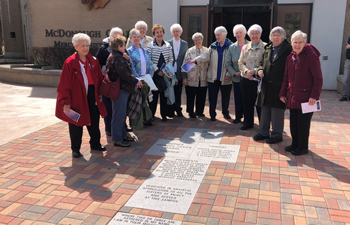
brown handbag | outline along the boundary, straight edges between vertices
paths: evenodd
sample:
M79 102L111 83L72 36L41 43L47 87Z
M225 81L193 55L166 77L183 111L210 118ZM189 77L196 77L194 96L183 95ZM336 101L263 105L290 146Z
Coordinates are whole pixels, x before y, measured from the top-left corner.
M111 82L109 78L108 73L111 61L112 61L112 58L111 58L105 75L103 80L99 88L99 93L102 94L102 95L112 99L117 99L119 98L120 88L120 80L119 76L115 82Z

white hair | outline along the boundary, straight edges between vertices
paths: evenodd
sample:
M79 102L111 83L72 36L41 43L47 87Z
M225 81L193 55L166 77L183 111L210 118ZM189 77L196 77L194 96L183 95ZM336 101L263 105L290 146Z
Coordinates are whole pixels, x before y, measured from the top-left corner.
M307 34L302 32L303 31L298 30L294 32L291 37L291 41L293 41L293 39L299 38L303 38L305 43L307 40Z
M183 30L183 29L180 24L176 23L174 24L170 27L170 30L171 34L174 29L179 29L182 34Z
M269 38L272 42L272 37L273 33L280 33L282 36L283 41L286 37L286 33L285 30L281 27L279 26L277 26L273 28L270 33Z
M233 29L233 34L235 38L236 36L236 31L242 31L245 35L247 32L246 27L245 26L241 24L238 24L234 26Z
M135 28L138 29L138 27L143 26L147 29L145 30L148 30L148 27L146 22L142 21L137 21L135 25Z
M198 32L197 32L193 34L192 39L193 40L197 38L202 38L200 39L204 40L204 37L202 33Z
M219 32L220 32L225 36L227 36L227 32L228 33L225 27L221 26L220 26L216 28L215 27L214 34L215 34Z
M129 35L130 39L133 35L137 34L135 35L141 36L140 33L141 32L136 29L135 28L131 29L131 31L129 33Z
M72 38L72 44L76 46L78 45L80 41L88 41L89 46L91 42L91 41L90 37L86 34L82 33L79 33L75 34Z
M122 29L118 27L115 27L111 29L110 32L110 37L114 36L116 32L117 33L121 33L119 34L123 35L123 33Z
M261 33L259 34L262 34L262 30L263 31L260 25L256 24L255 24L251 26L248 31L248 36L250 36L250 33L253 31L257 31Z

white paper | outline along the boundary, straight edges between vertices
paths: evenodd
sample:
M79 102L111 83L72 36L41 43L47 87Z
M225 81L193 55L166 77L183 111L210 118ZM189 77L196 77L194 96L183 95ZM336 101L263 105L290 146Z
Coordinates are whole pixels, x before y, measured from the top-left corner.
M322 101L318 100L315 102L317 103L312 106L311 106L307 103L309 102L301 103L302 111L303 114L312 112L321 111L321 102Z
M196 65L194 63L190 63L188 60L188 62L183 65L182 64L182 69L184 69L184 71L188 72Z
M150 74L147 74L142 76L141 75L140 79L145 81L149 86L151 91L156 91L158 90L156 86L153 81L152 76Z

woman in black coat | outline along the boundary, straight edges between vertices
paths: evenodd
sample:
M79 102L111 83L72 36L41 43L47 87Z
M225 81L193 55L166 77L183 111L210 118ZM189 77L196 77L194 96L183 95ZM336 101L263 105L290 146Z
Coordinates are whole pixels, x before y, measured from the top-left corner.
M284 113L287 105L280 100L279 95L283 79L286 61L286 59L293 49L290 44L286 39L286 31L281 27L274 27L270 33L270 39L272 42L266 45L262 60L256 74L261 78L261 92L258 87L258 96L256 101L256 105L262 108L258 134L253 137L255 141L267 139L266 143L272 144L284 141L282 136L284 125ZM270 123L272 123L272 131L270 137Z

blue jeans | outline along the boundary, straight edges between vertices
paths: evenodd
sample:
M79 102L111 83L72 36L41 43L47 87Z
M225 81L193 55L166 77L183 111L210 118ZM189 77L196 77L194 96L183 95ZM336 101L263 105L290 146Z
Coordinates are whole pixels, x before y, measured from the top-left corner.
M111 99L112 101L112 112L113 110L112 117L112 140L115 141L123 141L123 138L126 137L126 129L125 125L127 108L128 100L130 94L125 91L121 89L120 90L120 94L118 99Z

